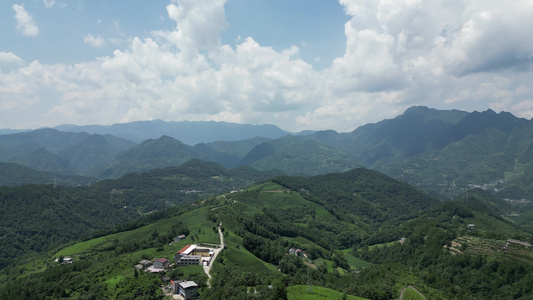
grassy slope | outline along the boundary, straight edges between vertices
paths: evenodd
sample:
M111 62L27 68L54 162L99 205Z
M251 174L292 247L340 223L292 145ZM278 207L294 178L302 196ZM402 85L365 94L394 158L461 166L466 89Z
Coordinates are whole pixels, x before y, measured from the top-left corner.
M228 195L233 208L243 215L252 216L256 214L262 214L264 209L270 209L291 210L289 209L302 210L309 209L315 212L313 217L323 219L336 220L337 219L322 206L302 198L299 193L288 191L283 187L273 182L267 182L250 188L246 191L254 191L260 193L255 197L232 197ZM369 264L354 257L347 251L342 252L349 263L352 269L359 269L369 265ZM314 246L320 248L320 246L302 237L298 236L293 238L283 237L283 239L305 246ZM315 261L308 260L317 267L322 265L326 266L327 270L331 273L335 271L332 261L320 258ZM240 266L240 258L233 262ZM240 242L235 245L242 246L242 240L239 236ZM277 271L273 265L267 264L271 268ZM251 254L243 248L241 248L244 252ZM342 273L344 270L338 270ZM345 224L349 226L352 224Z
M216 224L208 220L204 217L209 207L203 207L189 212L182 215L163 220L134 230L122 232L74 244L59 251L53 255L54 257L72 255L77 255L91 252L99 248L105 248L106 245L111 244L115 241L122 242L128 242L142 239L150 235L155 231L162 233L170 230L171 226L180 221L188 227L191 234L185 239L177 243L173 243L172 246L168 246L168 251L178 250L187 244L193 243L191 236L197 234L201 242L210 243L219 243L219 236L212 229ZM201 229L201 233L198 234L198 229Z
M411 287L407 287L403 292L400 298L400 300L422 300L426 299L423 295L418 292L418 291Z
M344 293L323 287L313 286L295 285L287 288L287 295L289 300L303 300L336 299L343 299L343 296ZM367 298L358 297L350 295L345 295L346 297L344 299L353 300L363 300Z
M232 269L240 271L242 273L246 272L266 274L269 273L275 273L279 274L279 272L275 266L265 262L256 257L242 246L242 238L232 233L230 233L225 235L225 242L228 248L223 251L220 255L220 258L216 259L221 263L213 265L213 273L216 274L224 265L231 265Z

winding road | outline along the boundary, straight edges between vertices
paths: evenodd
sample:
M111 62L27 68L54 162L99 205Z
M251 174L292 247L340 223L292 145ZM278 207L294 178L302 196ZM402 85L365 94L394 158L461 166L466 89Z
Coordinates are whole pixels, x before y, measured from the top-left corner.
M209 265L207 266L203 266L204 270L204 271L208 277L209 278L207 284L210 288L210 281L211 277L210 272L213 265L216 259L217 255L221 252L224 247L224 238L223 234L221 230L222 223L220 223L218 227L218 231L220 236L220 247L214 250L214 253Z

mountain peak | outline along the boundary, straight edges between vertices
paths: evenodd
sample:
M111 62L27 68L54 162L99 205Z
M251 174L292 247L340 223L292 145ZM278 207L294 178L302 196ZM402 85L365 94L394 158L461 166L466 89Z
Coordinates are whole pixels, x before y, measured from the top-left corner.
M431 109L425 106L410 106L403 114L403 115L420 114L426 114Z

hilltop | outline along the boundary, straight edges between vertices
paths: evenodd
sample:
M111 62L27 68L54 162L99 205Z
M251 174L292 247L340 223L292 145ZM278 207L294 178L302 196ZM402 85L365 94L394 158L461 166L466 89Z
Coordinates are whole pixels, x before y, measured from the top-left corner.
M234 189L246 187L257 181L266 180L280 174L279 172L261 172L247 167L232 169L228 169L215 163L193 160L179 166L153 170L139 174L130 174L115 180L106 180L94 183L90 186L77 186L73 187L55 186L51 183L46 185L24 185L12 187L0 187L0 226L2 233L0 237L0 269L15 263L15 259L31 255L37 255L61 244L77 239L106 234L108 229L119 226L120 230L143 225L166 215L165 209L170 209L182 203L187 203ZM128 222L134 222L129 225L123 225Z

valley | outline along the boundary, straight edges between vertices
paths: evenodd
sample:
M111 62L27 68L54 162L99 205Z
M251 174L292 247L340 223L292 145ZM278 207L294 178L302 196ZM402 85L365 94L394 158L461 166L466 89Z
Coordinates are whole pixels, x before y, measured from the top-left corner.
M413 107L397 118L363 126L350 133L322 132L276 137L263 137L234 141L212 141L188 145L169 136L155 137L139 142L111 136L106 133L60 132L53 128L0 136L0 181L0 299L168 299L185 286L200 299L492 299L527 299L533 295L532 203L530 122L505 113L444 111Z

